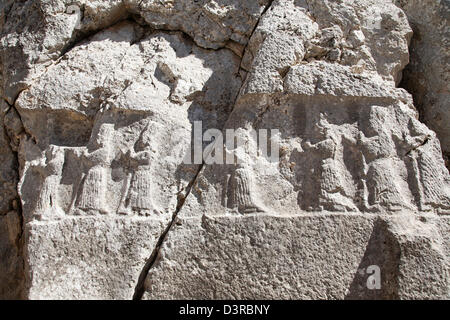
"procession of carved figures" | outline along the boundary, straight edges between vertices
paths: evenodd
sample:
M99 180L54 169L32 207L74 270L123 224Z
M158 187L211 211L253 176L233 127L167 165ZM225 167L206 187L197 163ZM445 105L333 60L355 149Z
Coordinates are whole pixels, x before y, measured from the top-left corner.
M114 161L122 164L121 170L123 178L119 205L115 210L117 214L128 215L133 214L150 215L155 209L152 203L152 185L151 162L152 156L150 150L152 143L151 131L148 123L144 126L132 148L122 151L114 147L118 141L115 132L114 124L107 123L99 126L97 131L95 131L86 147L65 147L51 145L45 152L44 157L31 162L31 167L34 172L38 172L42 179L39 196L34 209L34 215L40 219L59 218L66 212L70 214L108 214L111 210L111 198L108 194L108 185L111 181L111 168ZM60 205L58 188L60 185L66 160L69 154L75 157L79 166L79 175L73 183L73 192L70 206L64 210Z
M305 211L354 211L371 212L411 210L428 211L435 209L448 213L450 208L449 183L443 170L443 164L436 162L440 155L439 148L433 149L437 140L430 139L429 131L415 119L410 119L401 134L387 127L394 112L387 107L374 107L367 108L363 121L359 120L359 125L355 126L330 123L325 115L321 114L313 125L312 136L302 141L302 150L291 153L296 166L293 170L297 173L298 199L299 206Z
M426 134L416 127L416 122L411 120L408 126L409 135L395 136L383 123L387 114L386 108L371 108L363 125L351 130L346 126L332 124L322 113L313 126L312 135L302 138L302 150L292 150L291 159L295 161L296 187L298 194L298 206L304 211L372 212L405 210L426 211L434 209L450 210L450 201L447 188L448 184L430 150L433 146ZM75 147L49 146L40 159L31 162L31 168L41 176L39 196L34 207L34 215L42 219L62 217L65 213L78 215L115 213L122 215L151 215L156 211L153 197L152 164L156 155L152 153L152 123L147 122L137 135L133 147L117 152L114 147L119 141L113 124L106 123L96 128L86 147ZM224 207L242 214L266 212L255 185L253 168L247 164L239 164L224 178ZM68 152L76 157L80 166L79 174L72 185L72 198L69 206L64 208L60 204L58 191ZM113 162L121 164L120 190L113 197L120 199L115 208L111 208L111 192L109 187Z

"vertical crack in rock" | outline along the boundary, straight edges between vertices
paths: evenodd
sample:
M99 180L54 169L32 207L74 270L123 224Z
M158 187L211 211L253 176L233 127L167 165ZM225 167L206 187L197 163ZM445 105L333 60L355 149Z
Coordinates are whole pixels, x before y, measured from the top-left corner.
M11 207L12 211L6 215L17 214L19 230L17 230L16 241L14 244L16 246L19 259L18 264L14 266L20 275L16 280L17 284L16 292L17 296L11 298L25 298L26 294L24 284L26 278L25 269L24 232L24 221L22 205L22 200L18 188L18 183L20 179L20 164L18 154L18 149L20 141L19 135L23 133L23 124L20 115L15 108L14 104L18 97L18 95L11 106L6 99L2 98L9 108L4 112L3 125L4 135L7 140L7 146L13 156L14 162L14 171L16 175L15 180L17 183L15 187L17 192L17 198L12 201ZM14 126L16 128L8 128L12 124L7 121L12 121L16 122ZM12 119L8 115L12 115ZM15 275L9 275L14 277Z
M403 69L408 59L408 41L412 33L405 15L390 2L363 1L345 2L310 0L278 1L268 17L254 31L248 45L244 70L249 72L226 128L238 128L245 146L255 145L257 140L248 131L279 126L283 153L279 164L273 165L261 157L247 153L244 147L236 151L244 157L244 165L226 168L220 164L205 166L178 216L182 226L164 239L160 260L151 267L144 298L153 299L176 298L238 298L245 299L288 298L343 298L350 285L350 296L366 295L366 287L358 294L360 284L364 286L369 266L378 263L390 273L384 297L401 298L409 294L405 289L410 269L431 269L444 258L441 250L429 250L431 260L425 263L428 253L424 255L414 247L422 241L423 248L440 240L433 227L411 222L418 211L431 217L449 214L448 176L437 151L437 142L433 133L416 119L416 112L409 94L398 87ZM400 217L397 232L391 231L377 217ZM436 271L437 293L442 297L446 282L438 277ZM355 269L360 256L363 261L353 282L348 271ZM416 285L429 293L432 285L414 280ZM429 227L429 231L415 238L416 230ZM334 269L329 278L322 270ZM404 259L398 260L399 250L403 255ZM420 295L421 290L415 289L413 294ZM351 258L344 257L351 251Z
M133 297L133 300L141 300L145 292L145 281L150 271L158 260L162 246L173 226L177 222L177 217L183 206L188 196L190 195L192 188L195 184L205 165L204 161L200 166L196 174L187 187L184 195L179 194L177 207L169 224L159 238L155 248L143 268L139 276ZM248 45L262 18L270 8L274 0L270 0L267 6L263 10L254 27L248 39L249 40L243 50L243 55L247 50ZM245 84L244 80L233 104L233 107L228 117L230 117L239 98L240 92ZM242 71L242 61L243 57L241 57L241 62L239 66L239 71Z
M272 5L275 0L270 0L268 4L263 10L261 14L255 24L248 39L248 41L243 51L244 55L247 50L250 42L250 41L258 27L261 20L265 15Z
M232 105L242 83L236 75L240 61L234 52L221 46L205 49L195 43L189 34L175 30L163 30L147 28L147 33L135 38L134 21L121 21L89 37L82 37L63 51L55 63L48 65L42 75L32 80L14 102L15 107L23 119L22 124L37 142L36 147L28 140L21 150L25 168L22 176L21 192L26 196L24 212L26 225L30 221L29 248L39 244L39 250L44 250L45 242L51 243L52 239L40 239L44 229L52 228L57 234L64 228L71 228L78 225L80 219L62 219L63 215L96 215L108 213L96 203L95 197L82 198L84 188L106 189L100 168L89 177L92 181L88 183L83 162L83 153L90 153L86 146L96 151L109 142L106 131L114 124L119 127L117 131L128 139L136 139L130 135L151 127L140 122L151 122L153 128L146 134L138 135L136 143L119 141L123 156L116 156L111 177L124 187L118 192L125 192L119 202L126 201L128 188L134 188L148 196L149 189L142 190L142 179L150 179L147 172L129 173L133 164L126 163L128 154L123 149L130 149L134 152L140 148L152 149L150 154L159 147L156 143L146 147L152 134L167 139L166 131L182 130L176 141L175 147L184 142L187 126L204 109L206 119L221 128L229 110L217 119L213 109ZM61 265L41 265L40 256L32 256L30 264L33 272L38 268L42 268L33 279L33 290L28 294L31 298L42 295L38 288L48 284L47 272ZM188 194L202 166L195 171L182 168L174 172L168 185L175 186L179 174L180 183L190 182L181 191ZM155 216L173 212L166 233L170 228L187 195L183 194L172 200L164 201L171 210L158 207L152 211ZM151 205L134 198L136 194L129 194L131 206L137 206L136 215L150 215L141 205ZM154 221L155 239L162 243L165 237L160 235L159 222ZM158 104L166 105L167 110L151 109L156 96ZM78 251L72 247L64 259L70 261ZM168 62L165 70L154 69L159 61ZM172 97L188 103L172 104L165 102ZM167 165L171 171L180 159L174 158ZM172 83L165 73L175 75L180 83ZM127 263L137 264L140 259L127 257ZM114 213L121 215L133 213L122 211L119 205ZM164 146L162 158L172 155ZM67 199L63 199L58 193L63 187ZM220 80L228 83L225 90L218 84ZM85 66L85 54L90 58L91 65ZM165 197L170 198L173 191L165 189ZM213 97L215 90L220 90L221 97ZM142 93L138 98L130 102L136 92ZM107 276L93 275L101 282ZM110 232L99 227L99 235ZM50 225L44 221L53 219L58 222ZM139 255L143 250L141 245L135 249ZM165 97L167 89L171 89L169 97ZM122 293L111 284L111 290L118 290L117 294ZM96 186L91 183L97 181L102 185ZM71 77L60 76L70 72ZM84 284L97 279L87 279ZM99 289L108 293L108 288ZM73 171L67 174L67 168ZM165 224L166 217L161 217ZM66 241L61 245L71 244ZM188 74L189 69L194 75Z
M422 289L420 275L437 264L440 273L444 254L434 226L425 224L426 220L450 214L449 179L435 134L415 119L417 114L407 91L397 88L408 59L408 43L411 33L405 14L390 1L262 0L249 2L225 1L79 1L84 16L78 29L75 16L64 13L64 1L32 0L8 4L0 25L0 73L6 118L2 123L9 148L7 158L14 162L18 194L11 206L17 219L17 240L26 287L25 298L90 298L135 299L166 297L301 298L342 298L350 284L350 297L365 295L360 286L366 273L352 274L362 254L361 269L378 262L388 267L405 279L394 279L384 296L404 298L409 295L442 296L447 282L432 272L439 290ZM188 152L196 121L207 123L204 128L234 129L235 139L245 141L229 151L243 162L232 165L186 164L182 158ZM280 156L275 163L251 150L262 139L251 134L257 130L280 129L267 143L280 142ZM388 230L387 224L372 221L379 216L404 216ZM383 239L391 239L393 249L385 256L379 246ZM428 217L409 226L410 219L418 212ZM313 264L300 257L304 255L315 258ZM412 279L414 289L408 290L408 278ZM340 276L322 272L331 268ZM398 261L398 247L405 258ZM410 270L422 270L412 277Z
M133 297L133 300L141 300L143 295L145 291L145 281L149 272L157 261L158 260L161 248L168 234L175 223L176 223L178 214L182 208L184 204L186 199L190 194L191 190L204 166L204 162L198 170L194 178L188 185L185 190L185 194L183 196L180 192L178 199L177 207L174 213L170 222L159 238L155 247L151 255L144 266L139 276L138 280Z

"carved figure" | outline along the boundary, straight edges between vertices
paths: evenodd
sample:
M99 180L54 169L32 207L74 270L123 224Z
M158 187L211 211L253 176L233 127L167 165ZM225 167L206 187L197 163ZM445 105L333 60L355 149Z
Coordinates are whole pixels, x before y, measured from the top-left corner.
M105 195L107 188L107 178L108 168L110 167L111 147L111 141L113 130L112 125L107 124L101 126L97 137L81 155L81 159L83 167L88 168L86 174L82 180L82 188L78 196L77 205L78 208L84 211L97 211L105 215L107 211L105 200Z
M304 200L311 196L312 201L308 200L308 206L302 205L304 209L311 210L319 210L340 211L344 210L357 211L357 209L353 202L349 187L345 183L345 169L341 161L338 157L339 136L325 118L321 115L319 122L315 125L318 131L320 141L314 144L309 141L303 143L304 151L309 154L307 158L312 159L311 164L305 164L306 167L311 166L307 172L303 185Z
M239 213L246 213L265 212L257 203L255 196L254 188L253 183L253 178L250 170L247 166L243 165L239 165L230 176L228 183L228 193L227 206L228 208L237 209Z
M375 210L379 211L382 207L392 211L398 211L404 208L410 208L401 191L398 181L400 178L394 166L393 156L396 155L396 147L390 132L384 129L386 121L386 111L379 107L372 107L369 113L369 120L366 127L362 129L374 136L368 137L361 131L358 143L362 151L365 164L365 179L364 186L365 190L364 205L367 210L371 211Z
M419 190L419 206L420 210L427 211L433 208L439 208L447 210L450 210L450 194L448 185L448 181L446 181L440 167L436 165L435 158L431 150L418 150L413 155L416 168Z
M129 150L126 156L128 160L128 176L126 182L125 192L120 205L119 210L119 214L131 214L131 212L135 212L146 215L150 214L154 207L152 200L152 184L151 161L151 153L148 151L151 146L151 136L147 125L147 127L141 134L133 150Z
M35 216L42 220L54 218L61 218L64 214L58 203L58 188L60 181L65 158L64 150L55 146L50 146L45 155L45 159L41 159L36 165L36 170L43 176L43 182L39 192L39 196L36 205L35 212Z

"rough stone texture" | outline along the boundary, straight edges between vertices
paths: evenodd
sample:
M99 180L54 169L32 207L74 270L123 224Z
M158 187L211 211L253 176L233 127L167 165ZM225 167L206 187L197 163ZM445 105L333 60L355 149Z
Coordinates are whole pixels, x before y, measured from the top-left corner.
M26 298L23 291L24 281L22 243L21 244L22 237L21 222L20 217L18 212L12 211L8 213L0 216L0 299L15 299Z
M71 0L31 0L11 1L2 1L0 60L1 64L3 95L12 104L19 92L46 71L47 67L79 41L88 35L127 18L132 18L150 27L158 29L182 31L188 34L200 47L216 49L229 45L241 52L255 26L261 13L268 4L269 0L249 1L248 4L233 0L225 0L211 1L207 0L195 1L150 0L146 1L136 0L81 0L75 2ZM80 13L68 14L68 9L74 2L80 9Z
M21 292L23 284L23 265L21 236L22 232L21 228L22 222L19 215L19 203L17 191L17 184L19 179L17 158L13 151L13 147L9 137L8 130L4 124L10 119L11 108L3 99L0 102L0 298L11 299L16 299L21 298Z
M449 249L450 179L436 134L420 121L410 93L398 87L409 60L408 46L413 33L406 14L391 0L318 1L314 0L94 1L77 1L79 12L69 13L70 0L2 1L0 21L1 162L0 201L0 298L57 299L159 299L163 298L302 299L410 299L449 298ZM201 120L204 134L208 129L235 129L236 147L224 146L216 135L202 164L188 162L195 150L194 123ZM280 152L276 162L256 151L259 142L252 131L262 129L278 129L278 134L270 137L270 145ZM367 286L368 268L375 265L381 268L381 288L373 291ZM434 96L435 83L443 80L427 69L422 79L429 98ZM233 164L216 164L220 149L239 160ZM413 54L428 60L428 51L423 52L413 43ZM415 4L401 4L413 21ZM447 42L446 34L430 33L429 38Z
M441 242L436 242L436 236L428 233L435 231L433 223L417 221L409 216L398 218L379 218L371 216L336 214L318 215L277 217L273 216L215 217L204 216L196 219L180 219L167 238L159 258L147 278L146 287L148 291L143 298L150 299L345 299L420 299L448 297L448 272ZM381 290L368 290L366 286L366 268L371 265L377 265L382 269Z
M20 141L21 180L18 186L21 197L25 223L31 222L27 236L27 271L30 298L131 298L142 266L177 207L179 199L198 170L198 165L185 165L181 162L189 151L192 121L201 121L209 127L222 127L240 87L239 60L229 49L211 50L201 49L181 33L166 33L147 31L130 22L123 22L101 32L81 43L68 52L27 89L22 92L15 104L27 133ZM150 218L136 221L131 228L128 221L116 217L134 215ZM100 222L92 228L87 227L83 216L97 216ZM63 220L49 225L32 222L36 220L42 221ZM98 257L96 251L110 250L114 253ZM87 257L69 248L80 248L88 252ZM108 245L125 248L114 252ZM80 255L87 260L84 264L78 265ZM50 266L45 262L49 259L55 263ZM69 216L78 216L81 220L74 219ZM93 264L92 270L85 266ZM131 251L126 250L135 243Z
M1 171L0 178L0 215L4 215L13 209L13 202L17 197L17 189L18 175L17 171L18 167L17 160L13 152L10 139L8 134L8 130L4 124L9 118L10 108L5 101L0 101L0 167Z
M243 217L236 216L216 217L205 216L194 219L180 219L176 226L169 234L159 259L148 276L146 285L150 293L146 298L167 299L193 298L198 299L335 299L344 298L354 278L370 237L374 219L361 216L331 215L289 216L281 217L250 215Z
M332 48L320 49L324 53L311 59L306 48L311 46L311 34L324 34L310 17L326 16L320 3L328 9L328 15L338 14L331 2L312 2L303 7L294 1L275 1L262 19L249 44L246 68L249 74L231 115L225 127L237 129L242 146L224 151L236 155L242 162L239 166L208 165L204 167L178 216L181 227L175 227L169 234L147 278L145 298L339 298L403 298L448 298L448 256L442 248L443 242L435 221L425 223L414 216L420 211L432 216L449 214L449 177L440 154L440 146L435 134L419 122L410 95L395 86L399 79L398 72L407 64L407 46L410 34L405 15L391 4L364 2L367 12L376 12L382 17L380 24L370 24L376 31L360 31L371 36L365 51L372 54L372 66L353 61L329 59ZM279 128L280 134L271 139L281 144L281 162L273 163L251 151L256 143L250 129ZM364 289L366 279L357 273L373 263L384 271L383 289L375 293ZM391 37L398 53L392 56L373 53L382 48L373 45ZM356 20L350 27L341 22L331 26L332 31L354 29L365 22ZM355 1L354 6L338 5L340 10L359 8L364 1ZM348 212L339 224L332 213ZM376 213L382 220L374 225L372 213ZM345 34L335 41L348 42ZM235 179L246 187L237 188ZM242 170L250 177L243 179ZM336 229L328 230L328 222ZM294 14L288 15L279 14L288 11ZM426 181L437 181L432 186ZM334 42L334 48L343 48Z
M450 115L448 106L450 102L449 94L450 88L449 70L450 56L450 47L449 43L450 31L450 1L446 0L439 1L397 0L396 3L404 10L407 15L414 33L410 47L411 62L405 69L403 86L413 94L415 104L419 110L421 118L437 135L441 142L442 149L448 162L450 154Z
M155 241L165 228L165 224L159 219L125 218L114 217L87 217L78 219L70 218L49 223L44 223L36 221L28 224L25 233L27 252L27 298L34 299L130 299L133 295L142 267L143 262L149 257L155 245Z

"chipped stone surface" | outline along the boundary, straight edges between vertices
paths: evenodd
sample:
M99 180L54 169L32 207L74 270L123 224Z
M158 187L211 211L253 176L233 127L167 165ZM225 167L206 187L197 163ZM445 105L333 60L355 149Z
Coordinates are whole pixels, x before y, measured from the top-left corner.
M235 99L241 81L238 75L239 59L228 49L212 51L196 47L179 33L151 33L132 45L137 25L130 23L122 23L96 35L87 42L71 50L29 89L23 91L15 104L29 135L22 143L20 152L23 170L20 186L25 211L39 216L46 215L42 207L57 208L70 215L101 214L126 214L154 215L170 218L177 205L177 196L193 178L198 169L198 165L184 165L183 160L189 156L192 122L202 121L209 127L222 127ZM47 195L46 204L39 204L42 196L35 194L35 187L39 189L53 188L54 195ZM27 220L34 218L25 214ZM229 85L222 89L223 82Z
M146 285L149 293L143 298L160 299L295 299L341 299L345 297L354 277L370 236L374 219L360 216L330 215L273 217L265 215L229 216L214 217L206 215L195 219L181 219L170 233L166 241L159 260L149 274Z
M450 53L448 40L450 33L450 1L446 0L440 1L407 1L397 0L396 4L404 10L407 15L414 33L410 47L411 57L411 62L406 68L404 74L405 78L402 85L413 94L416 105L420 112L421 118L430 128L436 132L441 143L442 149L448 160L450 153L450 115L448 106L450 102L449 93L449 69Z
M396 35L401 38L396 49L404 53L382 59L372 59L373 66L332 61L325 55L304 61L304 55L311 40L307 37L318 30L307 14L314 16L314 9L307 11L289 1L275 1L262 20L249 44L247 68L249 74L234 109L225 127L237 129L242 146L224 151L235 155L244 163L238 166L208 165L204 167L178 216L181 227L173 227L147 279L145 298L178 298L184 296L195 298L381 298L448 297L447 254L442 249L442 239L439 232L421 230L420 222L414 216L420 211L432 216L449 214L449 177L440 153L440 146L435 134L419 121L411 97L405 90L396 88L399 78L396 74L407 64L407 45L410 35L407 27ZM384 289L376 295L363 289L365 277L356 277L353 283L349 272L341 278L340 268L356 270L358 264L370 266L364 259L364 247L372 261L386 271ZM281 132L271 140L281 145L280 163L273 163L251 151L256 142L250 130L276 127ZM314 233L322 222L343 211L345 221L353 221L341 231ZM248 201L234 201L229 192L230 184L236 171L245 170L252 179L240 179L246 187L237 189ZM279 221L281 216L289 224L311 219L315 225L303 231L298 225L278 226L277 239L271 239L264 230ZM393 8L392 4L375 8L392 25L405 26L405 16L398 9L383 12L383 8ZM311 268L322 265L333 271L334 276L320 289L321 273L307 272ZM362 228L365 232L358 245L359 234L352 225L362 213L368 224ZM232 234L219 243L232 243L237 252L228 255L229 249L222 251L219 244L211 238ZM242 227L239 217L265 224L256 233L248 225ZM334 247L336 243L344 244L345 240L336 240L335 234L357 237L352 244ZM327 254L316 253L314 245L300 242L312 239L321 243ZM383 42L386 36L378 31L371 33L371 43ZM358 259L350 260L339 250L343 247L360 255ZM380 215L387 226L374 227L371 214ZM294 267L282 263L286 261L301 261L306 265L296 273ZM279 15L288 7L297 6L295 15ZM312 32L301 32L306 38L290 36L301 27ZM189 250L178 251L179 243L190 242ZM229 229L209 232L208 223L211 219L215 228ZM286 247L291 250L278 257L278 249ZM208 288L202 291L182 291L187 288ZM259 244L265 250L256 258ZM264 272L251 268L259 263ZM346 20L348 30L357 27ZM369 238L378 239L367 248ZM240 280L235 282L228 278L231 274ZM328 6L328 15L337 13ZM207 255L213 256L212 261L204 261ZM273 276L273 280L266 280L262 275ZM321 8L310 1L310 8ZM241 270L245 275L227 270ZM300 27L294 21L305 21ZM191 234L182 229L196 230ZM291 29L277 26L296 26ZM353 9L363 2L355 2ZM380 238L388 238L386 245ZM183 274L196 276L183 278ZM309 291L297 291L306 287ZM425 181L434 181L433 186Z
M22 247L22 234L20 217L18 212L12 211L0 216L0 299L17 299L26 298L23 291L24 285L24 265Z
M10 108L5 101L0 101L0 170L0 215L4 215L13 209L13 201L17 199L17 187L18 177L17 166L18 168L17 160L13 152L10 138L5 123L10 117L8 114L11 112Z
M0 240L1 268L0 298L51 299L410 299L449 298L448 216L450 212L450 177L442 156L439 128L422 124L411 94L420 94L412 87L398 88L410 57L408 49L414 31L414 5L388 0L317 1L309 0L102 1L69 1L28 0L2 2L0 20L0 153ZM373 291L367 279L375 267L381 270L380 287ZM215 135L232 129L238 145L230 146ZM423 47L413 38L413 54L428 60L428 52ZM280 154L275 160L261 150L264 133L269 136L269 152ZM196 124L202 123L201 133L214 137L214 142L197 141ZM424 74L424 88L435 88L429 68ZM204 148L202 164L192 161L199 144ZM218 150L237 161L223 165ZM406 76L418 71L413 62ZM432 99L436 91L430 91L426 99Z
M5 98L12 103L22 89L27 88L32 81L42 75L50 65L81 39L92 33L103 29L117 22L128 18L137 20L141 24L157 29L180 31L187 33L200 47L216 49L228 46L245 46L262 12L270 0L262 0L243 2L234 0L204 1L179 1L103 0L82 0L75 2L78 6L78 10L67 10L74 2L70 0L29 0L27 1L6 1L2 8L0 40L1 79Z
M140 272L136 266L143 266L158 238L176 210L180 197L198 170L198 165L184 164L183 160L190 156L190 140L193 121L204 121L206 127L222 127L231 108L241 84L238 57L229 49L208 50L197 47L190 39L179 32L162 32L146 30L131 22L122 22L95 35L68 52L46 71L30 88L23 91L14 105L26 130L18 148L22 177L18 185L25 222L31 224L27 236L29 291L29 298L131 298ZM80 252L66 251L73 247L94 251L96 232L105 237L119 248L134 239L148 250L137 250L139 255L120 250L116 253L102 258L92 255L85 256L94 265L93 270L86 269L86 265L74 265ZM132 216L143 217L134 224L148 227L141 232L126 225ZM104 269L104 263L116 269L109 281L98 268ZM84 230L86 216L99 217L91 219L99 226ZM73 282L71 289L56 290L63 280ZM105 285L111 281L121 283L116 292ZM45 261L50 257L59 263L49 267ZM48 249L42 249L43 241L49 241ZM85 236L81 239L72 237L81 232ZM61 242L56 249L51 249L52 243ZM134 266L119 270L126 265L125 260ZM47 225L33 221L49 221ZM79 286L82 278L86 286Z
M374 216L339 214L318 214L316 215L279 217L268 215L238 217L234 216L208 216L192 219L181 218L167 238L159 259L149 274L146 284L147 290L143 299L340 299L419 299L448 297L448 270L442 250L442 242L436 242L435 236L429 233L437 231L435 224L406 216L380 219ZM377 265L381 270L381 290L367 290L367 267Z
M226 45L229 40L245 46L264 8L269 4L269 0L244 1L226 0L175 1L171 0L163 1L144 1L140 3L139 8L142 18L152 27L159 29L181 30L192 36L196 43L202 47L217 49Z
M78 219L72 218L46 223L36 221L28 224L25 232L27 252L27 298L34 299L130 299L133 295L138 278L142 268L142 264L151 253L155 244L155 240L165 227L165 223L159 219L126 218L116 217L86 217Z
M21 222L17 211L19 202L17 191L17 183L19 178L17 158L13 150L13 144L9 136L7 125L10 128L10 117L11 109L5 101L1 99L0 104L0 298L5 299L17 299L22 297L23 279L23 265L21 235ZM4 124L8 121L8 125Z

